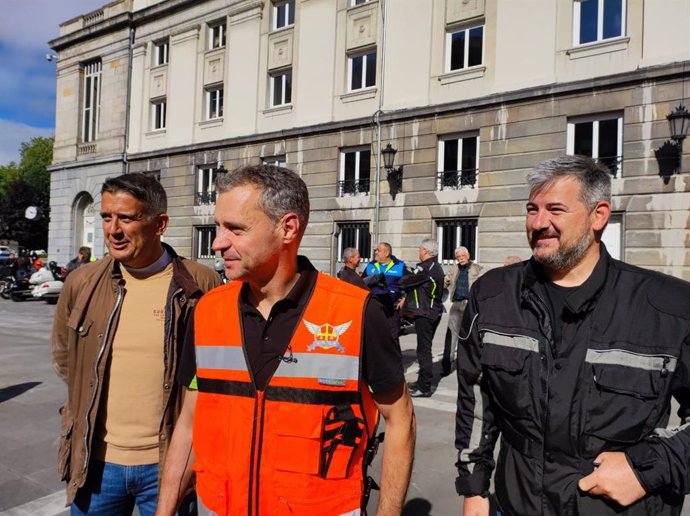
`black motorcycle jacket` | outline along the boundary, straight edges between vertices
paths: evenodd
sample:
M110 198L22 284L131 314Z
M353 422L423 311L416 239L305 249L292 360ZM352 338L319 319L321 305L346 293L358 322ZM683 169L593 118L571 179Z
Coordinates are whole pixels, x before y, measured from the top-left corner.
M493 450L500 435L501 443L495 477L495 495L503 515L583 515L679 515L690 478L690 421L690 284L662 274L631 266L611 258L601 245L601 257L589 279L566 298L561 342L554 342L543 277L534 260L489 271L475 282L465 314L458 351L458 410L456 418L457 490L460 495L488 495L490 479L494 466ZM602 451L623 451L648 495L626 509L609 500L578 491L578 480L594 470L593 460ZM680 403L681 427L668 428L672 395Z

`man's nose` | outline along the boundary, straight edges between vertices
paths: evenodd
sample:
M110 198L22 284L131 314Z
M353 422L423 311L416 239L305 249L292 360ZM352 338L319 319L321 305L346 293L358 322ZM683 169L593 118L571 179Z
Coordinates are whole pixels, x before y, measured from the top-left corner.
M214 252L221 252L231 247L230 237L221 232L218 232L215 237L212 243L211 247Z
M546 228L550 226L550 218L549 214L547 210L541 210L536 210L536 213L533 214L531 218L531 226L535 229L542 229Z

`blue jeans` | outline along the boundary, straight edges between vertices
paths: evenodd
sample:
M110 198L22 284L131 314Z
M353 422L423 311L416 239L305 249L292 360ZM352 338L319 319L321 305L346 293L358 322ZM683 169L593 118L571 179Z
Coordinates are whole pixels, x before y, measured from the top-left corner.
M158 490L158 464L138 466L123 466L115 464L94 461L90 463L85 485L78 490L75 500L70 508L70 516L131 516L135 505L138 507L140 516L153 516L156 509Z

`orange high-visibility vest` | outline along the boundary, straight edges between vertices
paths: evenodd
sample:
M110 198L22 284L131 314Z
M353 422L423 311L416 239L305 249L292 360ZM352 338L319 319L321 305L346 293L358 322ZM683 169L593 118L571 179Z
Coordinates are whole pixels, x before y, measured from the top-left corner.
M198 396L194 419L193 438L197 491L202 507L220 516L273 516L290 515L331 516L360 514L366 474L363 457L378 423L379 415L368 388L362 380L362 352L363 320L367 291L319 273L312 295L292 336L278 368L263 391L257 390L247 365L244 348L259 343L244 342L239 309L240 282L232 282L207 293L198 303L195 314L195 346L197 361Z

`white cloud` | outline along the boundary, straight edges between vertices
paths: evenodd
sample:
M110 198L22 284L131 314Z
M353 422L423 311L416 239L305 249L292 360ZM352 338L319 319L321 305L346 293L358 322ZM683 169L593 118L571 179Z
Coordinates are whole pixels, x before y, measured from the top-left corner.
M44 136L51 136L54 131L50 128L44 128L32 127L28 125L15 122L10 120L0 119L0 165L6 165L13 161L18 162L20 155L20 148L22 143L27 142L33 137Z

